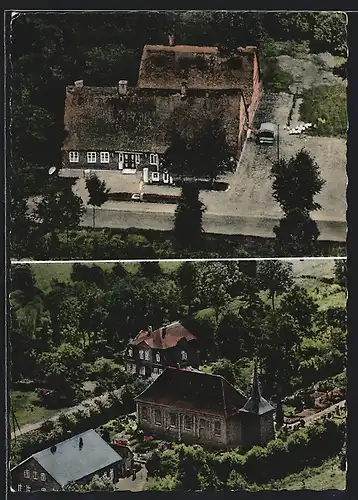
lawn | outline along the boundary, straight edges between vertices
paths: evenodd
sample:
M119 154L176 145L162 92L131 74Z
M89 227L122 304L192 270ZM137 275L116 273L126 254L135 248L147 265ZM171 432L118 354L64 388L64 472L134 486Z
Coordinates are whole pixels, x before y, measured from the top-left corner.
M24 426L24 425L38 422L49 418L59 412L59 409L48 409L40 405L40 401L37 395L34 391L11 391L10 395L12 404L17 421L20 427ZM10 421L11 429L13 432L13 422L10 414Z
M339 468L339 463L338 458L333 458L335 459L329 460L319 467L312 468L308 468L299 473L288 476L282 480L270 483L267 489L267 484L265 489L276 490L315 490L319 491L328 490L344 490L346 486L346 473Z

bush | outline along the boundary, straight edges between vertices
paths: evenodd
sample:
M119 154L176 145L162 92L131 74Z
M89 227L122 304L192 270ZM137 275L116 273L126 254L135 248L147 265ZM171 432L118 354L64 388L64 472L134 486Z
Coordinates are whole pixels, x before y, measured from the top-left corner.
M266 61L265 66L263 70L263 76L264 86L266 89L268 91L276 93L283 92L290 92L290 87L294 82L293 76L289 73L281 69L278 60L275 58L271 58Z

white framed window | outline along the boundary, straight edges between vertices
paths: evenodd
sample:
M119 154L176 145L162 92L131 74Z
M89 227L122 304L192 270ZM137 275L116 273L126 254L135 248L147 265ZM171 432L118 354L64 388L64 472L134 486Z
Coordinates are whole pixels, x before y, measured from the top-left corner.
M110 479L113 481L114 479L114 470L112 469L110 469L109 474Z
M186 351L182 350L181 353L181 359L183 360L187 360L188 358Z
M145 368L146 367L142 366L139 371L140 375L144 375L143 376L145 375Z
M17 490L19 491L17 492L21 492L22 490L22 484L18 484Z
M143 350L139 350L139 356L142 361L144 358L144 351Z
M145 360L148 361L150 360L150 353L147 349L144 353L145 357Z
M100 152L100 162L103 163L109 163L109 159L110 157L109 152Z
M158 165L159 161L158 154L150 154L150 158L148 159L151 161L149 161L151 165Z
M46 488L41 488L41 491L46 491Z
M153 373L156 374L160 373L159 372L158 368L154 367L153 369Z
M107 476L107 472L106 471L104 472L102 477L105 478L109 477Z
M215 421L214 426L214 434L220 436L221 434L221 422L219 421Z
M159 373L160 375L163 371L163 369L159 369Z
M30 471L26 469L25 471L24 469L24 478L30 478Z
M160 362L160 353L156 353L156 362Z
M160 179L160 173L158 172L152 172L152 180L155 181L159 181Z
M87 162L90 163L96 163L97 156L96 152L87 152Z
M162 414L161 410L157 409L155 411L155 424L157 425L161 425L162 423Z
M123 163L124 161L124 154L123 153L119 153L119 162Z
M41 481L46 481L46 474L45 473L41 473L40 476Z
M128 356L131 357L133 356L133 350L134 349L130 348L128 350Z
M38 475L36 471L33 471L33 479L38 479Z
M141 158L141 154L136 153L135 156L135 162L136 164L140 164Z
M79 152L75 151L71 151L70 153L69 151L69 162L72 163L78 163L79 161Z
M137 370L136 366L134 363L132 366L132 373L135 374L136 374Z
M128 155L126 152L124 155L125 160L128 160Z
M31 490L31 486L27 485L26 486L26 492L30 492Z
M184 429L188 430L192 430L193 426L193 420L192 416L188 416L188 415L184 417Z

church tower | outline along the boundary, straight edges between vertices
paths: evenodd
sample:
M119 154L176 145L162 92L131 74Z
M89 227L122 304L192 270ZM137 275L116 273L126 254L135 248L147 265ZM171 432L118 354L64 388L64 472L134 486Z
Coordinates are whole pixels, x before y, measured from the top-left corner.
M271 440L275 438L274 423L274 414L275 408L266 400L262 397L258 374L257 363L255 360L252 383L251 395L244 406L238 411L241 418L242 438L242 444L244 448L249 448L255 445L259 445L264 446Z

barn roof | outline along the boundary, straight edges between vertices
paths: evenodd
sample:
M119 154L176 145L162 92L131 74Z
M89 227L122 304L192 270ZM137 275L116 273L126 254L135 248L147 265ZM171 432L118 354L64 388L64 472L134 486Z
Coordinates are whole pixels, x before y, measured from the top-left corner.
M137 401L151 403L189 410L196 411L201 411L207 413L224 416L226 418L236 413L245 403L247 399L244 394L235 389L223 376L210 374L190 368L181 369L169 367L148 387L134 399Z
M242 95L240 89L216 90L187 89L187 96L184 100L177 90L129 88L126 95L120 96L116 87L87 87L77 88L69 85L66 89L64 123L67 136L63 143L63 150L86 150L131 151L161 153L169 146L168 131L177 116L183 115L188 128L197 129L197 121L207 116L219 119L225 131L228 144L235 152L238 144L239 112Z
M216 47L206 47L183 45L166 46L162 45L145 45L143 50L139 73L138 86L144 88L179 89L184 80L191 89L223 89L242 88L249 99L252 93L253 75L253 62L255 55L256 47L239 47L233 54L225 55Z
M196 337L179 322L177 321L151 332L142 329L137 336L131 341L130 345L143 345L144 347L148 347L152 349L167 349L176 346L178 342L184 339L188 341L196 340Z

